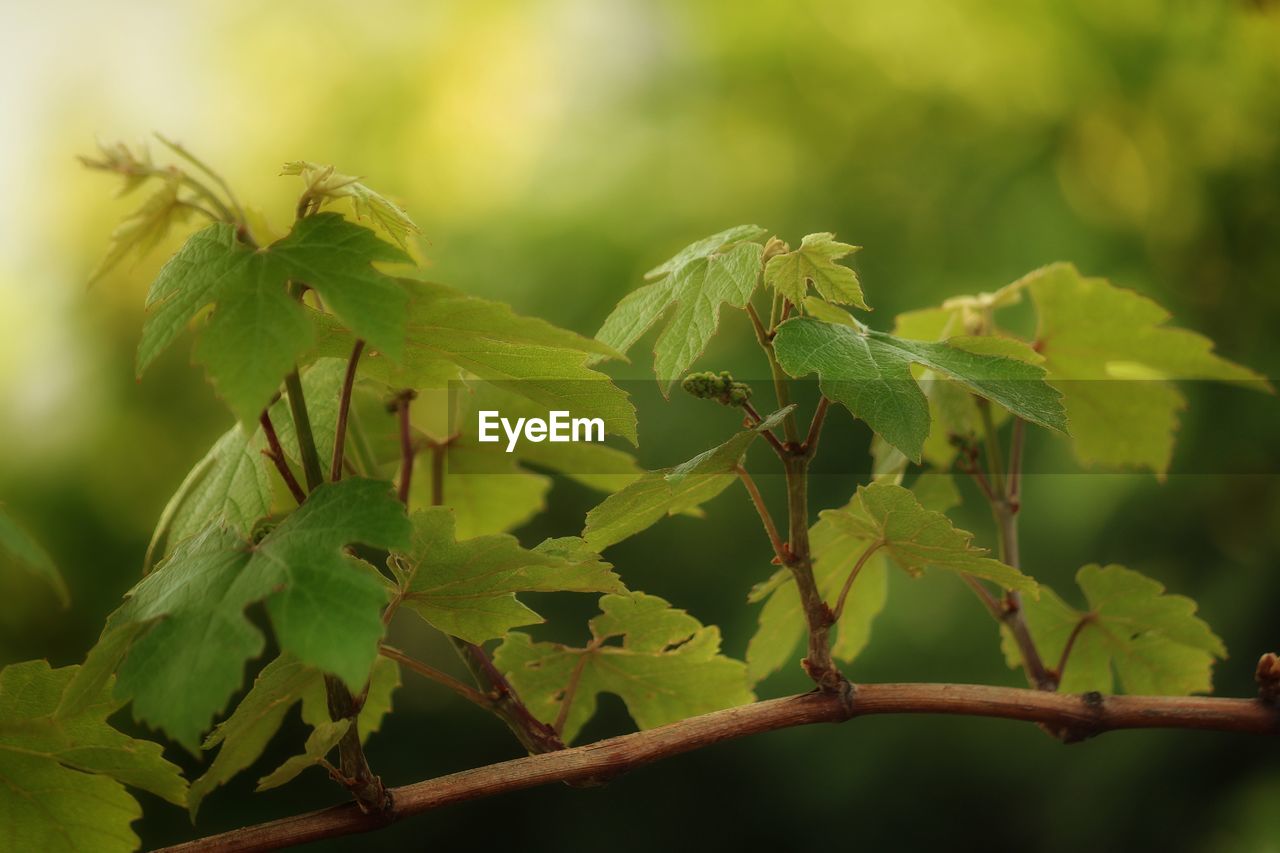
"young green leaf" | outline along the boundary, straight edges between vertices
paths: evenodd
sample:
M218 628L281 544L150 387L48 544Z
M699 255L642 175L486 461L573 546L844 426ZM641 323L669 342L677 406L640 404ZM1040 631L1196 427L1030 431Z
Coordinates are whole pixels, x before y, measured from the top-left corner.
M38 542L4 512L0 505L0 568L15 568L40 580L52 590L64 608L70 604L70 596L65 582L51 558Z
M1118 565L1101 566L1093 564L1082 567L1075 577L1088 605L1084 612L1072 608L1050 590L1043 590L1039 601L1023 601L1028 628L1046 662L1059 662L1068 643L1072 643L1061 676L1060 689L1070 692L1114 692L1117 680L1125 692L1136 694L1179 695L1212 691L1211 674L1214 659L1226 657L1225 645L1196 614L1196 602L1184 596L1166 594L1163 584ZM1002 644L1011 668L1021 664L1021 657L1007 629L1002 629Z
M538 719L554 724L563 719L561 736L570 743L595 712L599 693L619 695L642 730L755 700L747 685L744 664L719 654L720 632L715 626L704 626L685 611L672 608L664 599L638 592L624 595L605 595L600 599L601 614L590 621L591 641L583 649L532 640L528 635L513 631L496 651L494 659ZM620 645L606 642L620 637Z
M589 546L599 552L649 527L664 517L686 512L717 496L737 479L735 469L750 446L762 432L776 427L794 407L790 406L772 414L754 428L741 431L722 444L678 466L649 472L609 497L588 513L583 537Z
M100 644L106 652L89 655L86 678L119 665L117 695L132 699L135 717L160 727L194 752L200 734L242 682L244 661L262 652L265 640L243 612L250 603L264 601L281 648L310 664L340 677L355 690L361 689L375 658L382 633L381 608L388 598L385 586L367 565L343 553L349 543L401 549L407 545L411 528L402 507L384 482L352 479L319 487L299 509L254 545L217 524L179 545L170 558L131 591L126 602L110 619Z
M721 305L744 307L754 291L760 271L763 247L754 242L766 232L755 225L742 225L716 234L688 246L671 259L647 273L645 279L653 281L630 293L618 304L597 333L597 338L623 354L665 313L669 318L655 345L655 373L666 395L675 380L681 378L701 353L717 330Z
M286 654L267 664L258 675L252 687L231 715L216 727L203 744L204 751L220 748L205 773L192 783L188 797L188 806L193 821L203 800L208 794L257 761L280 727L289 710L301 701L303 721L317 728L330 722L323 673ZM398 664L380 656L375 663L358 719L362 740L378 728L391 706L391 695L400 683Z
M1104 279L1083 277L1072 265L1057 264L1032 273L1017 283L1030 292L1038 314L1037 341L1052 383L1063 391L1076 455L1086 464L1148 468L1162 478L1169 468L1179 412L1187 404L1181 393L1165 380L1219 380L1270 390L1263 376L1214 354L1212 341L1197 333L1167 325L1170 314L1154 302L1130 290L1115 287Z
M106 254L90 276L90 283L97 281L132 253L140 257L156 247L168 234L174 225L185 222L194 208L180 199L181 176L177 171L162 175L160 186L149 195L140 206L123 219L111 233L109 246Z
M301 772L324 761L350 728L351 720L345 719L336 721L327 720L314 727L305 741L303 754L290 757L275 770L260 779L256 788L259 792L281 786L296 778Z
M374 352L362 362L362 373L395 389L442 387L462 377L463 371L543 406L543 411L568 410L576 417L602 417L608 434L621 436L635 444L636 437L635 411L626 394L604 374L585 366L589 356L620 357L611 347L537 319L519 316L502 303L471 297L449 287L427 282L400 280L408 295L407 342L403 358L394 363ZM321 316L319 354L346 358L351 351L352 337L329 318Z
M769 259L764 269L764 281L796 305L804 305L810 283L828 302L853 305L864 310L871 310L864 300L862 289L854 270L835 262L861 248L836 241L832 233L824 232L806 235L796 250L776 255Z
M384 196L371 189L357 177L337 173L332 165L325 165L304 161L294 161L283 164L282 175L300 175L306 186L301 204L313 198L321 204L340 199L350 200L357 218L367 219L403 247L411 234L417 234L420 230L404 210Z
M819 520L810 530L815 579L826 603L835 607L853 571L857 569L837 625L837 638L832 652L839 660L852 661L868 644L872 620L883 610L887 594L887 566L890 561L914 576L929 566L988 579L1005 588L1035 592L1037 584L1014 568L986 556L986 552L971 545L972 534L954 527L943 511L958 502L951 478L925 474L920 480L921 494L887 482L861 486L845 508L821 511ZM792 657L806 630L805 616L791 573L785 568L751 591L749 602L767 600L761 612L759 627L748 648L747 661L752 680L756 682L785 665Z
M220 222L194 234L162 269L147 296L148 315L138 352L137 371L140 377L195 316L211 302L215 306L197 344L194 358L205 366L212 382L242 423L252 424L277 390L282 378L311 346L315 332L305 310L285 291L288 280L303 281L317 291L339 320L383 352L395 357L403 350L405 295L399 285L370 266L374 261L408 261L407 255L337 214L320 214L300 220L289 235L266 249L255 251L238 241L234 227Z
M129 825L141 816L141 809L123 785L144 789L180 806L186 799L186 787L179 768L163 759L160 745L131 738L109 726L107 719L120 705L112 700L109 682L75 713L60 713L60 701L77 667L50 668L45 660L11 664L0 672L0 776L7 791L0 799L0 846L13 851L132 851L140 845Z
M272 490L267 461L263 455L267 445L259 429L251 433L237 423L219 438L208 452L187 475L162 512L144 558L144 566L148 571L155 561L168 555L176 544L206 528L210 522L219 520L243 537L247 537L257 521L271 512Z
M413 543L406 554L393 560L404 606L445 633L476 644L505 635L513 627L543 622L540 616L516 599L516 593L541 591L622 592L626 590L610 567L578 540L579 547L560 539L531 550L523 549L513 536L491 535L457 542L452 511L442 506L413 514Z
M868 423L875 432L914 461L918 461L931 428L928 400L911 374L912 364L918 364L952 378L978 395L994 401L1025 420L1065 432L1066 421L1059 393L1044 381L1044 369L1014 358L972 351L966 338L956 345L905 340L889 334L827 323L803 316L780 324L773 343L781 367L796 378L817 372L823 393Z

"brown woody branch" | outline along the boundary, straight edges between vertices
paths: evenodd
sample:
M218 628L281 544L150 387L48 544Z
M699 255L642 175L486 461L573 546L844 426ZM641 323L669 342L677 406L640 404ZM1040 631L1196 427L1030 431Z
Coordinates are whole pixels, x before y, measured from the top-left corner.
M517 759L392 789L393 807L382 815L364 814L352 803L203 838L164 849L173 853L221 853L274 850L323 839L364 832L444 806L558 782L573 783L612 777L643 765L725 741L776 730L818 723L837 723L854 717L887 714L936 714L986 717L1037 722L1068 743L1118 729L1159 728L1196 729L1268 735L1280 734L1280 709L1261 700L1201 697L1105 696L1098 694L1063 694L1027 689L955 684L862 684L855 689L852 702L835 693L816 692L760 702L582 746Z

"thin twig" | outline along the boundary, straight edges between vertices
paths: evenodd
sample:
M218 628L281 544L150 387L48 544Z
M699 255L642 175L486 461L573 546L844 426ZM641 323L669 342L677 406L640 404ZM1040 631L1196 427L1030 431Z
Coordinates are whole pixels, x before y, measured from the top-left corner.
M574 667L560 702L560 708L553 724L553 728L558 736L562 737L576 693L591 652L595 650L599 643L593 640L591 645L584 649Z
M764 429L759 431L765 438L778 456L785 459L789 454L788 450L770 429ZM763 423L764 419L755 407L749 402L744 401L742 404L743 411L755 422L750 426L757 427Z
M1006 493L1007 501L1012 512L1016 513L1020 510L1021 494L1021 485L1025 439L1026 422L1015 416L1013 425L1008 470L1008 481Z
M828 410L830 402L827 397L821 396L809 427L807 435L802 446L804 453L811 458L816 454L818 443Z
M1070 695L1024 689L957 684L867 684L854 687L852 703L835 694L818 692L754 703L579 747L516 759L393 789L394 809L386 815L365 815L352 805L337 806L204 838L164 849L170 853L240 853L275 850L309 842L375 830L390 823L446 806L559 782L571 783L610 777L669 757L756 734L813 724L841 722L854 717L893 714L938 714L983 717L1037 722L1068 743L1111 730L1151 728L1198 729L1269 735L1280 734L1280 712L1259 700L1199 697Z
M738 476L746 488L761 520L778 561L780 565L785 565L788 559L786 546L779 533L772 517L754 480L742 465L738 465L735 469Z
M857 560L842 588L833 611L833 622L838 622L843 612L851 587L869 558L886 543L882 540L878 540L866 549Z
M1083 629L1094 620L1093 614L1085 614L1073 628L1065 644L1054 673L1056 680L1060 685L1071 653L1076 642Z
M306 494L297 480L287 461L268 412L264 410L260 417L260 422L270 450L264 454L273 462L289 490L300 506L306 499Z
M772 344L772 334L764 330L754 306L748 303L745 309L753 319L753 326L756 330L758 344L765 354L770 367L778 409L786 408L791 402L787 376L777 361ZM785 416L783 424L784 436L788 442L798 442L798 431L793 411Z
M481 707L489 709L493 703L486 695L441 671L411 657L399 649L384 644L378 649L381 655L397 662L416 673L449 689L461 697Z
M331 468L331 480L336 483L341 479L344 468L344 458L348 419L354 383L360 357L364 347L364 341L358 338L353 346L346 370L339 400Z
M412 435L410 417L410 404L416 395L411 391L404 391L395 399L395 409L398 421L401 455L401 464L398 488L398 497L403 504L408 505L414 458L416 450Z

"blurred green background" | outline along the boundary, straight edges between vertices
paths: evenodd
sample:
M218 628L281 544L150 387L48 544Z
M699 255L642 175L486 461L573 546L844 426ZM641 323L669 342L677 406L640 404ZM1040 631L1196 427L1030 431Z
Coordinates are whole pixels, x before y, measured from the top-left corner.
M725 3L562 0L543 2L19 2L6 5L0 43L0 500L44 542L66 574L75 602L65 613L39 588L6 580L0 612L0 663L43 656L60 665L80 661L108 613L137 578L150 530L164 502L230 418L177 350L140 385L131 370L145 286L178 240L87 290L85 284L114 224L137 200L113 200L114 183L76 166L95 138L133 140L159 129L221 168L245 200L287 226L299 184L275 174L284 160L331 162L401 200L423 229L422 253L433 277L589 334L644 271L694 237L754 220L789 240L823 229L866 247L855 259L880 329L898 312L999 285L1058 258L1153 296L1232 359L1280 376L1280 13L1261 4L1130 0ZM1066 748L1027 725L968 719L876 718L719 746L586 791L554 787L453 808L322 849L415 849L476 842L541 850L833 845L997 850L1162 849L1209 851L1280 850L1280 750L1274 742L1196 733L1125 733ZM1280 507L1274 398L1194 387L1169 482L1142 475L1042 475L1026 483L1024 561L1029 572L1062 590L1084 562L1123 562L1194 598L1233 654L1215 673L1219 693L1250 695L1257 654L1280 648ZM770 570L751 507L736 488L710 505L708 520L673 519L611 551L624 579L723 627L727 651L741 656L755 621L744 594ZM961 585L896 578L869 651L849 669L854 680L967 680L1014 685L986 615ZM430 686L408 682L369 757L391 785L517 755L502 727ZM206 833L335 802L333 786L315 770L285 789L253 796L251 772L207 801L198 828ZM557 482L548 512L518 532L526 542L576 532L596 496ZM685 412L652 398L640 401L643 459L670 465L669 445L686 427ZM744 319L733 316L701 365L759 375ZM143 841L155 845L196 835L181 811L144 795ZM816 507L843 504L857 483L834 475L817 483ZM1205 475L1226 447L1251 463L1254 475ZM823 454L864 454L845 415ZM607 701L589 736L626 730L621 703ZM304 731L293 719L258 770L290 753ZM805 689L798 670L765 682L764 696ZM990 545L988 522L973 504L958 515ZM1061 454L1050 437L1034 433L1031 454ZM647 346L618 375L644 376ZM588 614L590 601L560 606L564 619ZM430 650L431 638L410 635L396 641Z

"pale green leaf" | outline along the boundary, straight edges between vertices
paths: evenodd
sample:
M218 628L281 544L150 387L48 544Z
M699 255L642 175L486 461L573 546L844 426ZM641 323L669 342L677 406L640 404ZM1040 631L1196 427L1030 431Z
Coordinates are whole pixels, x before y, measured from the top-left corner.
M1037 341L1052 383L1063 391L1075 453L1084 464L1147 468L1164 477L1170 462L1180 409L1185 408L1185 398L1168 380L1221 380L1269 390L1263 376L1214 354L1211 340L1194 332L1168 325L1169 313L1150 299L1101 279L1081 276L1072 265L1058 264L1034 272L1016 284L1030 291L1038 316Z
M1043 590L1039 601L1023 601L1026 622L1044 660L1057 663L1073 633L1077 633L1062 674L1060 689L1067 692L1113 692L1118 685L1130 694L1182 695L1212 691L1211 671L1215 659L1227 656L1224 644L1196 614L1196 602L1184 596L1166 594L1163 584L1119 565L1100 566L1095 563L1082 568L1075 577L1087 603L1087 610L1077 611L1050 590ZM1007 629L1002 629L1004 651L1011 666L1017 667L1022 660Z
M337 173L332 165L325 165L304 161L294 161L283 164L282 175L300 175L306 186L303 197L318 199L323 203L344 198L351 202L356 216L361 219L367 219L403 247L411 234L417 234L420 230L404 210L393 202L370 188L357 177Z
M1014 358L977 353L943 343L912 341L879 332L826 323L807 317L798 317L781 324L773 341L778 361L789 374L798 378L817 372L823 393L868 423L874 431L913 460L918 462L930 428L929 402L912 375L912 365L917 363L954 379L974 393L998 403L1029 422L1064 431L1066 422L1058 392L1044 382L1044 369Z
M765 265L764 281L796 305L804 305L809 285L813 286L824 299L830 302L853 305L864 310L871 310L864 300L862 289L854 270L835 262L860 249L859 247L836 241L832 233L824 232L806 235L796 250L772 256Z
M590 622L592 641L585 647L576 649L553 643L535 642L522 632L511 633L495 653L495 663L504 671L536 717L554 725L564 711L563 739L571 743L595 711L599 693L611 693L621 697L634 721L644 730L701 714L751 702L755 697L748 688L744 664L719 654L720 632L713 626L704 626L684 611L672 608L661 598L640 593L604 596L600 599L602 613ZM620 637L620 645L606 642Z
M275 770L260 779L255 790L262 791L278 787L291 781L304 770L321 762L334 749L350 727L351 720L345 719L338 721L324 721L312 729L305 742L303 754L290 757Z
M736 468L749 447L763 431L776 427L793 406L774 413L754 428L741 431L722 444L678 466L647 473L609 497L588 513L583 537L594 550L601 551L649 527L666 516L684 513L717 496L737 479Z
M264 250L254 251L239 241L232 225L217 223L193 235L159 273L147 296L148 314L138 352L137 369L139 377L199 312L212 303L214 308L195 348L195 359L205 366L212 383L242 423L252 424L276 392L283 377L312 345L316 334L304 308L287 294L286 283L301 280L316 290L339 319L385 353L398 354L403 349L405 296L399 284L372 268L373 260L408 260L398 249L375 238L372 233L334 214L321 214L300 220L288 236Z
M220 747L213 761L203 775L192 783L187 800L193 820L202 801L208 794L257 761L289 712L298 702L302 702L304 722L316 727L329 722L324 674L286 654L269 663L259 674L252 687L229 717L215 728L203 744L205 751ZM365 699L358 718L362 740L378 728L391 706L391 695L400 683L398 664L380 656L374 665Z
M161 728L194 752L198 737L242 682L244 661L262 652L265 639L243 612L249 604L264 600L280 647L309 664L337 675L355 690L361 689L375 658L382 633L381 610L387 599L386 587L361 563L342 550L351 543L401 549L407 545L411 525L385 482L351 479L319 487L299 509L254 545L217 524L179 545L170 558L130 592L127 602L111 617L101 642L112 653L99 662L91 653L91 675L120 661L117 694L132 699L135 716Z
M525 550L513 536L492 535L459 541L455 538L453 512L441 506L413 514L414 535L409 551L392 562L402 587L402 604L445 633L476 644L505 635L511 628L543 621L539 615L517 600L516 593L538 591L621 592L626 590L611 569L592 551L562 540L541 549Z
M543 412L566 409L575 417L601 417L609 435L618 435L635 444L636 436L635 411L627 396L606 375L586 366L590 356L617 357L618 353L605 344L556 327L539 319L519 316L504 304L469 296L444 285L402 279L401 284L409 293L407 340L404 357L395 363L374 351L362 362L362 373L395 389L441 387L467 373L544 407ZM352 338L327 317L319 317L321 336L318 353L346 358L352 347Z
M177 543L194 535L213 521L220 520L241 536L248 536L256 522L270 513L272 497L269 463L263 455L267 445L259 430L249 433L237 423L219 438L208 452L187 475L162 512L144 558L144 568L149 570L155 561L168 555Z
M163 759L160 745L131 738L108 726L107 719L118 707L107 684L75 713L60 712L61 699L77 667L51 669L45 660L8 665L0 674L0 848L16 851L132 851L140 845L129 824L142 816L139 806L124 788L124 784L144 789L180 806L186 800L186 785L177 767Z
M718 327L721 305L744 308L754 291L759 273L763 247L753 241L764 235L764 230L755 225L742 225L716 234L688 246L671 259L650 271L645 278L657 280L634 291L618 303L597 334L597 338L623 354L666 313L668 320L655 345L655 372L665 395L675 380L681 378L705 348Z
M860 560L864 563L852 583L837 629L833 653L839 660L852 661L867 645L873 620L884 608L887 592L887 566L890 560L913 575L930 566L984 578L1008 588L1034 592L1037 584L1016 569L985 556L986 552L971 545L972 534L955 528L941 510L956 504L958 496L949 477L923 474L921 497L898 485L882 482L860 487L852 500L843 508L823 511L810 532L815 581L828 606L835 607L845 584ZM757 630L748 647L747 662L754 683L787 664L807 634L806 619L791 572L784 568L753 589L749 601L765 601Z
M64 608L70 604L70 596L65 582L52 559L38 542L3 511L0 505L0 568L19 570L38 579L51 588Z
M160 185L144 201L141 205L122 220L111 233L109 246L106 254L90 277L90 282L97 281L131 254L141 257L151 250L167 236L174 225L184 223L194 209L178 197L181 184L179 172L173 171L160 176Z

